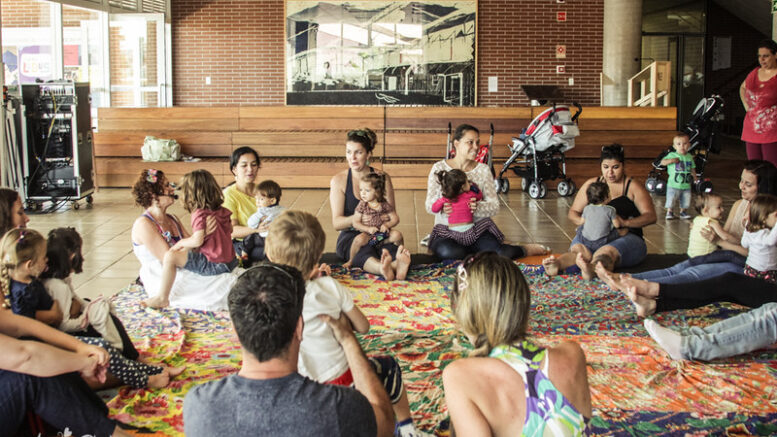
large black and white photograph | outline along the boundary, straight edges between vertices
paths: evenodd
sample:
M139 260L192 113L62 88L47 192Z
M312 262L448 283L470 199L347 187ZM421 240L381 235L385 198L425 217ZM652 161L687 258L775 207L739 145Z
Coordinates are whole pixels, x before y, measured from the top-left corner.
M306 1L286 0L286 104L291 105L393 105L474 106L476 101L476 0L451 1Z

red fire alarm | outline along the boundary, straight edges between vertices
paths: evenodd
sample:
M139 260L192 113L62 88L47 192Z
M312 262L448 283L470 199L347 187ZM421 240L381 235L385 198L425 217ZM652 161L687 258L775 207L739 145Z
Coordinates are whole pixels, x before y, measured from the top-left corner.
M566 22L567 20L567 15L566 11L559 11L558 10L556 20L557 18L557 22Z
M565 73L565 66L563 65L557 65L556 68L556 72L557 74L561 74Z

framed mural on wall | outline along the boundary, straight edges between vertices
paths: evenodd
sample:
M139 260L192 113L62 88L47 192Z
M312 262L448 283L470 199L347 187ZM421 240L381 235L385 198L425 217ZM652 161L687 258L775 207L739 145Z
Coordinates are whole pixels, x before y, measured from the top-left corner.
M476 106L476 31L477 0L427 0L421 1L343 0L310 1L306 0L285 0L285 62L286 105L383 105Z

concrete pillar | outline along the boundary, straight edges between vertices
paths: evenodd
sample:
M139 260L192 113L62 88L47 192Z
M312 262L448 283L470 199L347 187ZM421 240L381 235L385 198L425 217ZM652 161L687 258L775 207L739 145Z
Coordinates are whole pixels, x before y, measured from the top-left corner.
M603 46L603 55L602 102L603 106L627 106L627 80L639 71L640 63L634 59L641 57L641 40L642 0L604 0Z

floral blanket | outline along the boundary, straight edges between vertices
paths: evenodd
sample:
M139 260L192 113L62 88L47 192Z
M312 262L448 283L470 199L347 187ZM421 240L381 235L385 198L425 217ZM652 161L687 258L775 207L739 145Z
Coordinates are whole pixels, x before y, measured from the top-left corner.
M583 281L577 274L547 279L536 266L520 265L532 285L532 313L531 334L535 342L549 346L564 340L576 340L586 351L594 414L588 428L593 435L777 435L777 351L763 351L712 363L672 362L648 335L627 299L598 281ZM371 321L371 331L360 338L367 354L393 354L399 361L417 425L428 431L447 436L448 424L440 373L449 362L466 354L471 345L453 328L448 297L455 264L434 264L412 269L407 282L387 282L356 270L335 269L334 277L352 290L355 300ZM187 370L164 390L121 389L108 403L113 417L138 428L138 435L183 436L182 405L185 393L193 386L236 372L241 362L240 349L226 313L144 309L137 304L145 296L141 286L131 285L115 296L115 306L141 352L150 359L176 365L187 364ZM688 311L678 311L660 315L657 320L663 324L682 327L708 324L743 311L734 305L718 304Z

